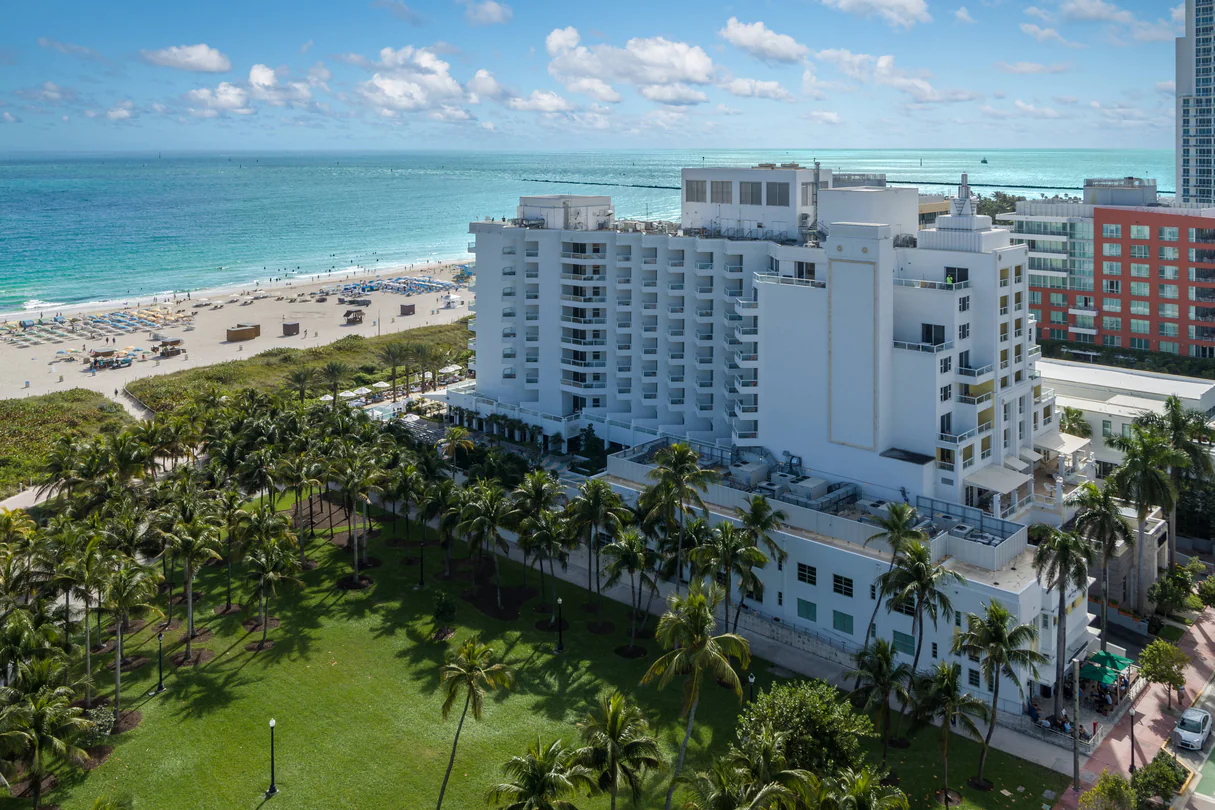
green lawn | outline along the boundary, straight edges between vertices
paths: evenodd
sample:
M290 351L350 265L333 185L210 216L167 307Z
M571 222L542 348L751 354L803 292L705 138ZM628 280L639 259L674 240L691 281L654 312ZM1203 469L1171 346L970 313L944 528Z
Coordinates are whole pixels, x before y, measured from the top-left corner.
M123 408L98 392L78 388L21 399L0 399L0 500L15 493L19 483L38 476L45 458L55 442L64 435L89 436L101 432L114 432L134 421Z
M246 358L133 381L127 389L155 412L170 411L189 402L192 396L211 386L229 392L250 387L266 392L281 391L290 372L302 366L318 369L333 360L347 364L350 371L341 388L356 387L388 379L388 368L378 359L378 352L385 345L396 342L438 346L456 356L467 351L467 342L474 334L467 329L466 317L452 323L428 326L371 338L352 335L326 345L304 349L274 348ZM316 394L321 395L323 386L318 382Z
M622 606L610 602L605 614L618 630L607 637L588 634L584 589L562 584L566 613L573 625L564 638L569 652L559 657L550 652L556 637L533 629L535 599L514 624L491 619L460 599L457 637L443 644L429 641L429 610L437 587L458 594L469 582L428 579L442 570L439 549L427 549L427 589L414 592L418 568L403 565L404 550L385 547L383 537L372 540L371 553L382 560L373 589L353 594L331 586L349 567L347 554L319 538L309 552L322 565L303 576L305 588L284 592L271 611L283 624L269 633L277 646L254 655L244 646L258 637L241 629L242 615L216 620L211 608L223 602L223 568L208 568L199 576L199 621L216 632L203 646L215 651L215 659L197 669L169 670L166 694L146 697L156 678L154 627L131 636L127 654L148 656L153 662L123 679L125 704L144 713L140 727L113 739L116 749L110 760L92 773L66 772L47 800L67 810L83 810L99 795L133 794L141 808L255 808L268 782L268 719L277 719L278 808L348 808L429 807L436 799L457 722L441 720L437 670L446 649L474 632L493 643L517 672L517 688L488 701L484 723L467 722L444 806L459 810L485 806L483 797L507 757L523 752L534 737L575 739L573 726L600 692L616 688L632 693L647 711L672 755L682 734L679 686L662 690L637 685L655 651L651 640L649 658L631 662L612 653L628 633ZM1043 788L1061 789L1067 778L995 752L988 768L998 790L987 794L964 790L970 808L1037 810ZM739 703L732 695L710 683L698 713L688 768L704 767L732 741ZM924 808L940 774L936 729L924 733L908 751L891 751L913 807ZM955 789L974 771L978 746L958 738L951 749ZM659 807L665 783L655 779L641 807ZM773 682L766 662L753 663L759 689ZM523 569L509 562L503 566L504 582L518 585ZM166 636L166 658L178 649L182 629ZM107 670L97 676L103 692L112 692L113 676ZM606 808L606 799L579 800L579 808ZM29 805L0 799L0 809Z

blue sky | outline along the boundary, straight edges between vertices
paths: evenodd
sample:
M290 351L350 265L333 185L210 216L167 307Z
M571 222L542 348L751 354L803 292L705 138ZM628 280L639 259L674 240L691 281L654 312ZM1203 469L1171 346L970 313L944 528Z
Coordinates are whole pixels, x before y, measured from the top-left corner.
M1172 148L1174 38L1181 30L1182 7L1169 0L774 0L748 3L504 0L259 0L171 3L129 0L111 3L44 1L7 5L0 31L0 151L328 149L531 149L795 147L952 148L1078 147Z

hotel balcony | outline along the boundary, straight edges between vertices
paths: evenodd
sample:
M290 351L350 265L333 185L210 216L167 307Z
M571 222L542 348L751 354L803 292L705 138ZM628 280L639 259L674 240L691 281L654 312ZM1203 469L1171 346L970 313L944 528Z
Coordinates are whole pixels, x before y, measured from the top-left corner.
M590 260L606 262L608 258L606 254L602 253L588 253L566 252L562 252L561 257L565 259L581 261Z
M607 321L606 317L582 317L562 314L560 321L564 323L579 325L606 325Z
M1045 405L1053 403L1056 398L1056 393L1055 389L1046 388L1048 389L1042 389L1039 395L1034 398L1034 405Z
M738 326L735 330L734 334L737 339L745 343L753 343L757 341L758 331L758 327L750 327Z
M725 271L727 274L740 275L743 271L743 264L727 264L725 267Z
M602 274L581 274L562 272L559 277L564 281L569 281L579 283L604 283L607 279L606 275Z
M759 409L758 404L754 402L746 403L740 400L735 402L733 412L736 417L743 420L755 420Z
M1035 345L1029 349L1028 354L1028 359L1032 361L1040 358L1042 351L1040 346Z
M753 353L745 354L741 352L736 352L734 356L735 361L740 368L758 368L758 354Z
M711 262L696 262L696 269L700 271L712 271L714 267L714 263L710 261Z
M949 341L938 344L922 343L913 343L897 340L892 342L895 349L900 349L934 354L939 352L952 350L954 347L954 343Z
M561 366L576 368L603 368L607 365L605 360L580 360L562 357L560 361Z
M583 296L564 294L559 297L563 301L587 304L591 304L606 303L608 299L604 296Z
M923 289L945 291L950 291L966 289L971 286L969 281L950 282L942 281L935 281L924 279L900 278L896 278L892 280L896 286Z
M565 345L578 346L606 346L606 340L601 338L580 338L572 336L563 335L560 342Z
M990 421L959 434L943 433L938 433L938 442L948 444L955 445L964 443L969 440L990 433L994 424Z
M476 242L467 242L467 251L470 253L476 253Z
M742 420L736 418L732 420L732 438L735 444L739 446L753 446L757 444L758 436L758 431L756 422L752 421Z
M993 401L993 393L989 392L978 396L956 395L955 400L961 404L966 405L980 407L988 404Z
M564 378L560 380L560 386L583 390L601 390L606 389L606 382L602 381L580 381Z
M989 380L994 379L994 364L989 364L978 368L959 366L957 369L958 376L966 378L971 385L976 385Z

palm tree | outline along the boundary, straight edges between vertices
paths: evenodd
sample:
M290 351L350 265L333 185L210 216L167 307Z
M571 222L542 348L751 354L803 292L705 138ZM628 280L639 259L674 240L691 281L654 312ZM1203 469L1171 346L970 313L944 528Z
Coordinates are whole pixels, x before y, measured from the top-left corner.
M229 488L222 490L215 503L216 509L225 529L224 536L226 547L225 559L226 577L226 600L225 613L232 612L232 565L234 558L234 544L239 545L240 540L239 527L244 516L244 496L235 489Z
M194 626L193 579L198 567L210 560L221 558L218 549L218 533L215 520L209 516L196 514L187 522L178 522L167 536L168 546L176 557L182 559L185 592L187 619L187 631L185 635L185 662L191 661L191 644L195 634Z
M479 558L487 547L493 560L497 608L502 611L500 568L497 552L509 553L509 545L500 532L511 523L512 504L504 490L496 484L483 481L473 487L463 507L460 528L469 539L469 553L471 557L475 550Z
M980 755L977 782L984 783L985 766L993 734L1002 678L1009 680L1018 687L1019 693L1023 696L1022 673L1029 672L1036 681L1038 676L1037 666L1047 663L1047 657L1034 649L1038 633L1036 623L1016 624L1016 616L998 600L991 600L986 604L984 615L968 614L965 629L955 637L954 650L980 662L980 672L992 691L991 705L989 714L991 718Z
M1155 559L1148 560L1148 552L1156 550L1145 541L1145 530L1147 518L1153 506L1160 507L1165 513L1171 513L1175 506L1178 494L1169 471L1173 469L1185 469L1190 462L1185 452L1171 448L1166 436L1153 427L1132 423L1129 436L1116 435L1106 438L1106 444L1123 453L1123 462L1108 478L1120 497L1135 506L1137 521L1137 561L1136 565L1137 593L1136 607L1141 614L1148 610L1147 590L1154 580L1157 567Z
M865 546L876 540L884 540L890 549L891 556L886 575L890 575L902 549L909 541L927 542L927 536L921 531L914 529L917 519L915 509L908 504L893 502L888 506L887 515L879 519L878 524L883 530L869 537L865 542ZM865 633L862 651L868 646L881 602L881 597L889 597L889 593L882 593L876 602Z
M114 716L120 718L121 675L123 663L123 639L128 619L132 613L151 608L150 602L156 591L156 583L154 571L130 558L121 558L108 579L104 602L115 618L116 653L114 671L115 677Z
M595 605L594 592L600 592L599 564L600 560L598 538L600 529L613 533L631 517L631 513L625 508L620 497L606 480L595 478L584 481L579 487L578 493L569 505L569 513L575 526L587 530L586 541L588 552L588 605ZM592 574L596 585L592 591Z
M962 688L962 667L956 663L940 663L928 674L917 679L915 690L917 724L927 724L940 720L941 748L943 763L943 804L949 806L949 748L955 724L964 733L976 740L981 739L974 718L989 721L994 727L995 717L989 717L988 705Z
M523 552L525 585L529 557L535 553L533 538L527 528L535 525L536 519L541 513L553 510L561 498L562 491L556 480L547 471L540 469L528 473L512 493L515 504L511 517L513 525L518 529L519 535L518 545ZM541 594L543 598L543 559L540 559Z
M274 476L277 482L286 488L294 491L295 499L296 525L298 534L299 560L301 567L306 567L307 563L304 544L303 505L303 489L319 485L319 471L314 461L308 455L298 454L283 457L276 466Z
M819 791L824 808L837 808L851 810L908 810L908 800L906 794L896 787L882 784L882 773L867 765L858 771L847 767L833 777L824 780Z
M405 528L405 543L409 544L411 537L411 521L410 514L412 506L416 504L420 505L426 485L425 480L416 465L412 463L406 463L397 469L391 479L391 494L404 518ZM419 551L419 559L423 556L421 545L424 541L424 537L420 542Z
M453 766L462 726L471 708L474 720L480 721L483 717L486 689L491 691L501 687L507 690L513 683L513 672L509 666L495 662L496 654L492 646L481 644L477 636L468 639L458 648L448 653L446 661L440 671L440 684L446 694L442 708L442 716L445 721L459 697L463 695L465 699L447 768L438 799L437 810L441 810L445 792Z
M286 386L288 390L298 395L300 404L303 405L309 392L317 380L317 372L314 367L300 366L291 370L286 377Z
M641 710L619 691L601 697L596 711L589 712L578 725L584 746L573 753L574 760L588 769L593 776L597 790L610 794L610 810L616 810L617 797L621 787L627 788L635 804L640 799L643 780L647 771L655 771L662 767L663 761L658 741L650 732L649 726Z
M443 438L436 443L435 448L443 459L453 463L459 452L470 453L475 447L469 433L465 428L457 426L448 426Z
M544 591L543 566L546 559L549 564L552 587L552 600L548 605L550 612L550 627L555 624L557 616L557 579L555 575L555 563L559 560L563 560L573 542L573 528L562 512L546 510L524 520L521 530L529 538L528 543L531 552L538 561L541 573L541 591Z
M1085 420L1083 410L1069 406L1064 406L1060 411L1059 426L1060 432L1079 437L1087 438L1091 436L1091 425Z
M450 579L452 575L451 566L451 538L459 522L460 508L462 501L462 489L450 479L443 478L430 484L424 492L419 502L419 509L424 519L436 521L436 532L445 557L445 577Z
M266 645L268 627L268 605L271 597L277 595L277 587L281 584L299 584L293 574L301 567L290 551L287 545L273 538L259 540L244 560L248 568L247 576L258 598L260 621L263 631L259 649Z
M1131 547L1135 541L1123 516L1113 486L1098 487L1094 482L1086 482L1067 496L1066 502L1079 508L1075 516L1076 531L1101 551L1101 648L1104 652L1107 647L1108 623L1108 605L1109 561L1115 554L1119 541Z
M669 500L678 511L679 531L676 559L676 594L681 592L683 566L682 558L685 513L694 507L703 513L707 511L700 493L705 491L709 485L718 481L721 476L718 471L700 468L699 455L689 444L675 443L658 451L654 456L655 468L648 473L648 477L656 482L665 497L660 500Z
M338 397L339 389L343 381L349 372L349 368L343 363L339 361L329 361L320 370L320 378L326 385L332 398L331 406L335 412L339 401Z
M45 687L30 695L20 696L13 689L5 688L5 697L9 701L0 712L0 740L23 767L23 777L28 777L35 810L41 807L42 785L57 761L80 761L86 758L86 753L73 743L92 724L82 716L82 710L71 706L73 691L66 687L55 688Z
M853 655L855 669L847 674L856 679L857 685L850 695L860 705L867 714L878 713L878 730L882 740L882 768L886 766L890 731L891 698L898 698L903 706L910 702L909 690L913 679L911 665L900 661L891 641L879 638Z
M742 695L741 682L730 661L731 657L737 658L744 669L750 664L750 649L747 640L734 634L712 635L716 621L714 614L723 597L722 590L715 584L705 585L703 581L697 580L691 583L686 598L676 593L668 597L668 610L659 621L656 638L660 645L668 651L652 664L643 677L642 684L657 682L660 689L666 686L677 676L685 677L683 711L687 718L686 729L665 801L665 810L670 810L674 793L692 733L703 680L707 676L733 690L741 701Z
M763 568L769 559L760 549L751 543L751 537L728 521L723 521L714 528L707 543L691 550L689 554L695 572L710 575L719 581L724 580L723 631L730 630L731 576L737 572L740 576L740 588L745 594L745 584L754 568Z
M1088 587L1088 572L1094 552L1090 543L1073 533L1052 529L1043 541L1036 548L1033 561L1038 580L1049 590L1056 590L1058 595L1056 626L1054 713L1056 717L1061 716L1064 673L1066 658L1067 607L1069 590L1079 589L1082 594Z
M948 586L966 584L963 576L934 562L930 546L915 539L910 539L903 543L895 559L892 569L879 577L878 584L881 591L889 595L886 604L887 610L904 610L909 604L913 609L913 634L916 638L916 648L912 666L913 677L917 671L922 649L925 617L931 620L935 630L939 618L950 620L954 614L952 604L945 591Z
M503 810L577 810L576 805L566 799L582 791L593 794L595 783L586 767L572 762L571 751L567 750L559 738L545 746L537 736L536 742L530 746L526 755L512 757L502 768L503 774L510 780L496 785L487 792L486 799L488 803L502 806Z
M788 519L785 510L774 509L768 499L762 495L754 495L747 499L747 508L736 508L735 513L744 531L751 537L752 545L758 546L762 544L766 547L769 558L774 558L780 563L786 562L788 556L785 550L771 538L771 533L779 531L781 523ZM733 632L737 632L739 618L748 590L756 592L754 588L749 587L741 590L740 597L735 612ZM762 586L762 582L756 578L756 582Z
M405 344L398 342L393 342L382 347L378 354L379 361L390 368L390 379L393 391L393 402L397 402L398 398L396 382L399 368L407 361L407 350Z
M105 591L107 580L117 562L117 555L106 549L102 536L93 536L82 550L77 562L80 577L75 590L84 603L83 619L85 634L84 646L86 665L86 675L84 680L86 709L91 707L92 670L91 665L91 633L89 627L89 617L93 604L100 600Z
M643 589L648 587L652 592L657 590L657 584L648 572L652 570L658 555L651 549L645 536L635 528L630 527L618 533L612 542L602 550L609 558L607 569L607 585L611 587L627 574L630 586L630 649L635 649L638 617L642 615L641 600Z
M1211 427L1205 413L1197 409L1185 407L1177 395L1171 395L1165 400L1163 413L1146 412L1135 420L1140 423L1156 429L1162 435L1171 448L1184 454L1188 461L1183 467L1173 466L1168 469L1175 489L1180 494L1184 478L1191 478L1201 482L1210 480L1215 473L1208 445L1215 437L1215 431ZM1169 507L1168 564L1170 570L1175 564L1177 526L1176 521L1176 500Z

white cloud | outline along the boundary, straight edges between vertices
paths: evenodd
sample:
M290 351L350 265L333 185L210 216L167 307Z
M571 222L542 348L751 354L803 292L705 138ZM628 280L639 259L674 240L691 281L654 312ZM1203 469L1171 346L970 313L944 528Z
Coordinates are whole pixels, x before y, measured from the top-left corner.
M453 123L457 123L475 120L475 116L467 110L461 107L454 105L443 105L437 109L432 111L427 116L433 120Z
M659 129L665 131L681 130L686 124L688 119L686 112L667 109L657 109L646 113L642 118L642 128Z
M483 122L479 122L479 127L484 130L491 132L496 131L496 127L494 123L486 121L481 121Z
M1038 18L1048 23L1053 21L1054 17L1053 13L1047 10L1032 6L1025 8L1024 12L1026 15Z
M125 121L134 118L134 103L129 101L120 102L106 112L106 118L111 121Z
M188 91L183 98L191 105L189 111L194 117L211 118L227 113L242 115L251 115L254 111L249 105L249 94L245 89L227 82L221 82L215 89L201 88Z
M380 52L379 68L370 79L357 85L356 93L367 105L379 110L392 112L435 109L447 104L456 103L465 99L465 91L462 85L450 75L450 65L427 49L406 46L400 49L384 48Z
M20 123L21 119L12 114L11 112L5 111L0 116L0 122L5 123Z
M332 73L322 61L318 61L308 70L308 74L309 81L320 86L325 87L327 82L332 79Z
M931 18L925 0L821 0L822 4L850 13L866 16L879 16L891 26L909 28L920 22L930 22Z
M837 126L843 123L839 113L831 111L810 111L803 114L801 117L815 123L833 126Z
M39 37L36 42L40 47L61 53L95 61L104 62L105 58L96 50L80 45L62 42L45 37Z
M299 52L302 54L306 54L310 50L314 43L313 39L309 39L300 46Z
M471 25L483 25L504 24L510 21L514 15L511 7L495 0L466 0L465 18Z
M721 115L730 116L742 115L742 111L728 106L728 105L719 103L715 108L715 112Z
M1185 21L1185 5L1184 1L1171 9L1171 18L1174 23L1178 25L1184 25Z
M51 81L47 81L37 87L33 88L15 90L14 94L22 98L48 104L71 103L76 101L78 97L77 92L71 88L62 86Z
M816 58L833 64L840 73L859 82L871 82L877 85L888 87L911 96L916 104L971 101L977 99L978 95L970 91L959 89L942 92L937 90L930 81L931 74L926 71L909 72L896 66L894 55L875 56L867 54L858 54L842 49L831 49L817 52Z
M871 76L872 65L875 60L870 54L855 54L845 49L828 49L820 51L815 54L816 58L834 65L836 70L848 77L860 81L868 81Z
M800 63L809 55L809 48L787 35L777 33L767 28L762 21L751 23L740 23L736 17L731 17L724 28L719 31L719 35L735 46L764 61L786 63Z
M956 21L967 24L973 24L976 22L966 7L962 6L957 9L954 14Z
M996 62L995 67L1005 73L1025 75L1032 74L1056 74L1063 73L1069 70L1069 65L1057 63L1049 65L1033 62L1018 62L1014 63Z
M256 64L250 69L249 80L250 96L256 100L265 102L273 106L302 105L311 99L311 91L309 85L303 82L288 82L280 85L276 71L263 64Z
M739 97L761 98L785 101L793 101L793 96L776 81L765 81L753 79L737 78L723 83L719 86L732 95Z
M648 100L663 104L675 106L686 106L702 103L708 100L706 94L685 84L677 82L672 84L656 85L648 85L640 88L641 95Z
M194 72L226 72L232 68L228 57L216 49L204 44L183 46L173 46L153 51L141 51L143 58L151 64Z
M1032 37L1040 43L1053 42L1069 47L1084 47L1078 43L1066 40L1055 28L1047 27L1042 27L1032 23L1021 23L1020 30L1024 33Z
M574 110L574 105L556 93L548 90L533 90L530 96L525 98L519 97L509 99L506 105L512 109L523 111L531 111L547 113L566 112Z
M471 95L470 101L476 103L483 99L498 99L506 95L506 91L489 70L479 68L465 87Z
M1131 24L1134 20L1133 13L1103 0L1063 0L1059 8L1059 12L1065 19L1081 21L1093 21L1110 22L1127 25Z
M1063 117L1058 111L1047 107L1038 107L1019 99L1014 102L1014 110L994 108L988 105L982 107L981 112L990 118L1003 120L1013 118L1059 119Z
M823 93L821 89L813 66L808 63L803 72L801 89L803 94L809 97L818 99L823 97Z
M571 92L587 93L602 101L614 101L619 97L611 84L618 82L636 86L644 97L664 103L688 104L708 100L704 95L689 86L713 84L716 79L716 70L711 58L700 47L659 37L630 39L623 48L607 45L583 46L576 28L554 29L546 39L546 49L552 58L547 71Z
M1157 82L1155 86L1156 91L1165 95L1175 95L1176 91L1176 82L1171 80L1167 81Z
M1052 98L1056 103L1071 106L1075 105L1079 103L1079 99L1074 96L1056 96Z

